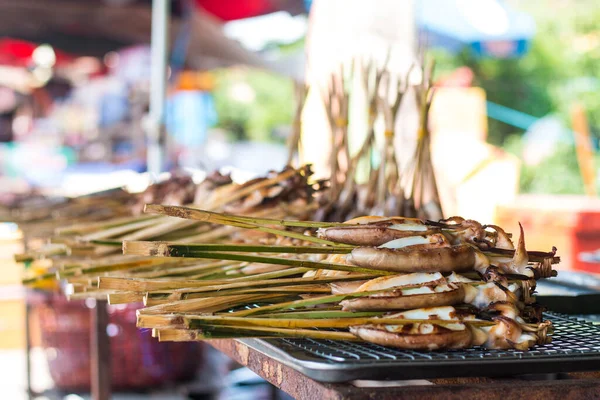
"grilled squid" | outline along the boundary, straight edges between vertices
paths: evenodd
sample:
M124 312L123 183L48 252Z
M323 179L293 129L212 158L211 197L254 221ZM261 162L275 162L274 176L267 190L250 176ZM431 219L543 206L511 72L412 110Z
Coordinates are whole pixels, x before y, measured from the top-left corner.
M331 241L359 246L377 246L396 239L427 235L439 232L439 229L427 226L421 220L409 218L397 217L386 218L384 217L361 217L346 222L347 226L339 226L319 229L317 232L318 237Z
M463 348L472 347L477 336L473 334L473 331L468 326L463 323L458 322L452 324L416 323L400 325L369 325L350 327L350 332L367 342L374 343L380 345L405 349L422 350L456 349Z
M520 230L520 235L517 247L514 252L513 257L509 257L498 255L490 255L489 258L490 262L498 267L500 271L506 274L516 274L526 276L531 278L535 276L535 268L529 265L529 257L525 245L524 232L521 224L519 224Z
M321 269L316 270L311 270L304 273L303 277L327 277L346 276L358 273L347 271L333 270ZM347 254L332 254L328 256L325 261L331 263L349 265L353 265L347 261Z
M385 315L383 318L389 319L396 318L404 323L395 325L385 324L375 324L351 327L350 331L365 341L381 345L405 349L426 350L454 349L481 346L491 349L513 349L526 350L537 344L543 344L549 342L548 333L552 326L548 321L538 324L526 324L518 315L518 311L514 305L503 303L498 303L489 307L488 311L494 312L498 315L492 316L492 326L478 326L473 322L482 322L474 314L457 311L454 307L441 307L417 309L398 313ZM412 319L416 322L406 323Z
M409 273L414 272L462 272L477 269L480 259L477 255L477 250L467 244L455 246L422 248L414 249L408 248L362 247L355 248L346 259L351 263L358 266L381 270ZM483 259L484 263L488 261Z
M491 228L493 231L492 235L487 235L492 237L492 243L493 247L497 248L502 249L514 250L514 245L511 240L509 235L499 226L489 224L482 227L485 229Z
M499 314L491 318L496 324L490 327L482 327L476 328L488 335L485 343L485 347L495 349L508 349L512 348L520 350L526 350L537 344L543 344L547 343L551 340L547 335L552 326L551 322L547 321L537 324L526 324L524 320L519 316L519 311L514 305L509 303L500 302L491 305L487 308L487 312L494 311Z
M529 298L532 290L531 282L527 281L509 283L505 286L497 282L489 282L485 283L472 280L455 273L445 277L439 272L434 273L415 273L400 275L380 277L360 284L353 282L342 288L332 285L332 293L337 294L356 292L378 292L365 296L342 301L341 304L344 310L352 311L393 310L405 310L414 308L448 306L463 303L483 309L492 304L500 302L509 303L522 308Z
M396 318L400 320L432 320L432 322L418 322L393 325L376 324L353 327L349 328L351 332L365 341L381 345L405 349L424 350L437 350L470 347L483 344L487 339L485 333L471 328L465 321L477 319L473 314L459 312L453 307L431 307L417 309L386 315L383 318L389 319ZM439 320L448 321L448 323L440 323Z
M375 291L382 291L371 295L342 301L341 303L343 310L353 311L384 310L403 310L426 307L433 307L457 304L464 301L465 293L463 285L459 283L449 283L440 272L434 273L418 273L394 276L381 277L368 281L357 288L356 292Z
M453 217L439 221L438 224L447 228L447 232L454 240L453 244L468 243L478 245L476 244L485 243L486 236L486 232L483 226L478 221L472 220L466 220L460 217Z
M346 294L356 292L360 286L367 281L342 281L338 282L330 283L329 285L331 289L331 293L335 295L336 294Z
M496 282L488 282L488 283L476 285L465 285L464 291L465 295L463 299L464 303L470 304L478 308L484 308L495 302L509 302L516 305L520 300L521 286L516 284L512 284L507 288Z
M365 283L367 281L362 280L358 281L343 281L332 283L329 285L333 294L343 294L355 292L361 284ZM303 274L303 277L335 277L352 275L357 273L348 271L330 270L318 269L320 270L310 270ZM339 264L352 265L347 262L345 254L332 254L327 257L326 261L333 263Z

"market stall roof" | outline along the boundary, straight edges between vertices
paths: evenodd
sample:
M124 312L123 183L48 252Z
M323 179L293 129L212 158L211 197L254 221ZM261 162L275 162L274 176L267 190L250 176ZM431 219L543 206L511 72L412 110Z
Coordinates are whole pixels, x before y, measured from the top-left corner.
M475 54L499 57L508 57L521 56L527 51L528 43L535 33L535 23L532 17L525 13L514 10L503 1L499 0L421 0L416 3L417 24L420 32L421 42L427 46L443 47L454 52L460 51L466 47L471 49Z
M286 11L293 15L305 12L305 7L302 0L194 0L196 5L205 10L222 21L230 21L254 17L279 11Z
M39 48L39 44L17 39L7 38L0 38L0 65L4 65L20 67L26 67L35 63L35 51ZM53 63L58 66L65 65L73 61L75 57L61 51L55 50L53 56L54 58Z
M36 42L48 43L55 47L74 54L100 56L109 51L133 44L150 43L151 21L151 9L146 2L118 2L118 5L100 1L60 0L1 0L0 5L0 36L8 36ZM196 10L192 12L187 53L189 57L187 61L192 67L203 69L236 64L243 64L260 67L264 66L262 59L223 35L221 23L214 17L206 12ZM169 36L171 40L175 39L186 22L181 18L175 17L171 19Z

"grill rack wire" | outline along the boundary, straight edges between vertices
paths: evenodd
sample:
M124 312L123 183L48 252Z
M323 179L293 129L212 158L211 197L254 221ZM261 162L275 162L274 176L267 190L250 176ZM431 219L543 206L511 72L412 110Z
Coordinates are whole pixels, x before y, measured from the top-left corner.
M373 361L384 362L388 360L409 360L413 362L436 360L460 360L494 358L510 358L514 359L571 356L577 354L600 354L600 326L558 314L550 313L544 313L545 317L553 322L554 326L551 343L537 346L530 350L524 351L512 349L506 350L492 350L476 347L465 349L438 351L423 351L396 349L375 344L355 342L344 342L328 340L300 339L280 339L288 344L299 348L317 357L335 362L364 362L369 363Z
M244 340L248 345L293 368L316 380L326 382L339 382L357 379L419 379L441 377L476 376L502 376L537 373L556 373L600 369L600 324L556 313L546 312L544 318L552 321L554 325L551 343L537 346L526 351L512 349L506 350L493 350L477 347L465 349L430 351L404 350L367 343L342 341L307 339L272 339L262 340L254 339Z

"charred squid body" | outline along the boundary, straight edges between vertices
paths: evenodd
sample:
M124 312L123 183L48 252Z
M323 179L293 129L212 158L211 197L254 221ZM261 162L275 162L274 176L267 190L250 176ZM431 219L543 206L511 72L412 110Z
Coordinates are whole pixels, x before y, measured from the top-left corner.
M344 311L362 311L385 310L402 310L425 307L430 307L459 304L464 300L464 286L453 284L445 284L432 287L425 286L420 288L400 289L378 295L342 301L341 304Z
M383 290L382 292L368 296L347 300L341 302L343 310L354 311L387 310L405 310L418 308L443 306L457 304L463 302L465 297L465 289L461 283L448 283L440 273L415 273L404 275L377 278L361 285L355 292L374 291Z
M473 341L475 337L471 328L463 323L458 322L451 324L440 325L429 323L419 323L400 325L370 325L351 327L350 332L362 339L368 342L380 345L405 349L422 350L432 350L466 348L474 345Z
M500 317L495 318L497 324L490 328L480 328L460 322L450 324L420 323L400 325L370 325L351 327L350 331L365 341L385 346L417 350L433 350L466 348L476 346L481 346L491 349L510 349L527 350L537 344L543 344L548 342L546 335L550 323L541 323L535 332L525 332L515 321Z
M485 311L499 314L491 318L495 325L479 327L468 322L482 321L476 318L474 314L461 312L452 307L440 307L411 310L383 316L387 319L394 318L404 321L412 319L417 320L413 323L405 323L396 325L378 324L351 327L350 331L365 341L386 346L418 350L432 350L462 348L481 346L492 349L511 349L526 350L537 344L549 343L547 335L552 326L548 321L537 324L526 324L518 315L518 311L514 305L507 303L497 303L491 306ZM436 320L429 322L422 322L427 319ZM440 320L450 322L441 324Z
M421 220L408 218L394 217L390 218L378 217L362 217L345 222L349 226L339 226L327 228L322 228L317 231L318 237L331 241L359 246L378 246L395 239L433 234L439 232L439 229L430 227L424 224Z
M418 322L412 324L394 325L372 325L351 327L350 331L362 339L369 342L387 346L405 349L424 350L434 350L471 347L485 343L487 339L485 332L474 329L463 322L469 320L477 320L473 314L459 312L453 307L433 307L417 309L386 315L385 318L397 318L403 320L438 320L451 321L447 324Z
M530 290L529 286L516 283L509 283L506 287L497 282L490 282L484 283L471 280L455 273L445 278L440 272L434 273L415 273L382 277L360 283L353 282L353 290L349 287L340 288L332 286L332 292L336 294L355 292L379 292L366 296L342 301L341 304L344 310L351 311L396 310L406 310L418 308L448 306L462 303L469 304L482 309L499 302L512 304L521 308L523 307L522 295L524 290Z
M350 263L358 266L381 270L409 273L412 272L462 272L472 270L476 268L476 262L478 261L477 252L473 247L466 245L453 246L433 248L422 248L418 249L409 247L405 248L361 247L355 248L347 258Z

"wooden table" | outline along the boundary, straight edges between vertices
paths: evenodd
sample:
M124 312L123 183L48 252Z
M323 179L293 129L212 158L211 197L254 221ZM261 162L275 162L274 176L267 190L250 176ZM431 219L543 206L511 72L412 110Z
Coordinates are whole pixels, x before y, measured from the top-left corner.
M357 381L339 384L321 383L309 378L297 371L278 362L240 341L231 339L208 340L210 345L227 355L240 364L247 367L277 387L299 400L328 399L418 399L427 398L464 400L474 398L503 400L521 398L530 400L571 399L600 399L600 364L596 372L561 374L548 374L536 376L504 378L500 379L484 378L464 378L400 381Z

